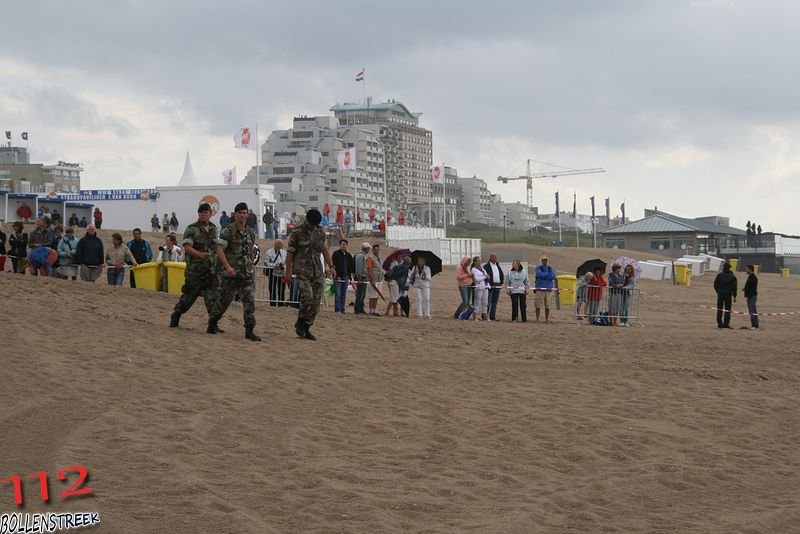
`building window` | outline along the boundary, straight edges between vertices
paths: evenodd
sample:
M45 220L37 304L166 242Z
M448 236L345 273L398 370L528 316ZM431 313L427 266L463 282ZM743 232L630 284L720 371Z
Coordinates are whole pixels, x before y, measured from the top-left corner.
M273 174L276 175L294 174L295 170L294 167L274 167L273 170Z
M293 131L292 136L294 138L312 138L313 136L313 131Z
M690 246L693 250L694 244L693 240L689 239L675 239L675 247L683 251L689 250Z
M625 249L625 242L624 238L607 238L605 242L607 248Z
M650 243L650 250L666 250L670 248L670 239L667 237L658 237L656 238L651 238Z

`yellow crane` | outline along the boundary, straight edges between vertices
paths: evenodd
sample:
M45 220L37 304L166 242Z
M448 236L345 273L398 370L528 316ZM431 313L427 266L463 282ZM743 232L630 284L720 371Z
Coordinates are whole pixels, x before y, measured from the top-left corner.
M602 168L574 169L568 169L536 173L531 173L531 164L532 160L528 158L527 163L527 174L515 177L506 177L500 176L496 179L505 184L513 180L526 180L527 184L527 204L529 208L533 208L533 180L544 178L556 178L562 176L602 173L606 171Z

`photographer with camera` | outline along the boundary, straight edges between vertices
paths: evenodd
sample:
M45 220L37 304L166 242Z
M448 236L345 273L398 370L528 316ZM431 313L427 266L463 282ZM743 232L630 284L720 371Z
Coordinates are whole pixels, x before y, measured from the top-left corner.
M286 285L283 280L285 270L286 252L283 248L283 241L279 239L274 241L274 247L265 254L264 273L267 278L268 282L270 306L285 306L285 295Z
M168 234L166 237L165 243L166 244L158 247L159 253L156 260L158 262L179 262L183 261L183 251L176 243L176 236L173 234Z

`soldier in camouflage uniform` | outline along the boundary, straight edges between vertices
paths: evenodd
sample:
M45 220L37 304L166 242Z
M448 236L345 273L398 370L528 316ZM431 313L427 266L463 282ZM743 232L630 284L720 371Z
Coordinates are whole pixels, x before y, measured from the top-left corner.
M324 289L325 272L322 263L322 255L329 270L328 274L335 278L335 272L326 240L324 230L320 225L322 217L319 211L311 208L306 214L306 221L291 233L288 241L284 280L289 285L293 273L296 278L296 282L300 292L300 305L295 329L298 336L310 340L317 339L310 333L310 328L313 324L319 309L320 302Z
M198 208L198 221L188 226L185 231L182 243L186 254L187 265L185 273L185 282L182 288L182 294L170 318L170 327L178 327L181 315L188 312L198 297L202 296L208 313L210 313L213 304L216 299L216 292L217 282L214 270L216 245L216 241L218 237L217 228L210 220L211 208L208 203L202 203Z
M218 295L209 315L207 334L217 334L217 324L238 291L243 307L246 338L252 341L262 341L254 332L255 322L255 310L254 299L255 287L254 282L255 272L253 263L255 236L252 229L247 226L248 208L247 203L241 202L235 206L234 223L222 230L217 240L218 284Z

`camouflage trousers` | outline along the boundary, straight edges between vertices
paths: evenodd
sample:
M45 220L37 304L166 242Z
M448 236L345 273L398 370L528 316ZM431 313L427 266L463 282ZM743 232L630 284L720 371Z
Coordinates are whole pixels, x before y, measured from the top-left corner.
M322 296L324 289L324 282L325 278L321 276L310 278L298 276L295 278L299 291L299 308L298 317L302 319L310 325L312 325L318 313Z
M186 271L185 282L182 288L182 294L178 302L175 307L175 311L181 314L188 312L199 296L203 296L204 301L207 312L210 314L214 303L217 298L217 278L208 265L199 267L189 267Z
M252 327L256 326L254 297L255 293L255 285L253 276L245 277L237 276L232 278L223 270L218 275L218 290L216 299L209 314L209 319L219 320L224 314L233 300L236 293L238 293L243 306L243 317L245 327Z

